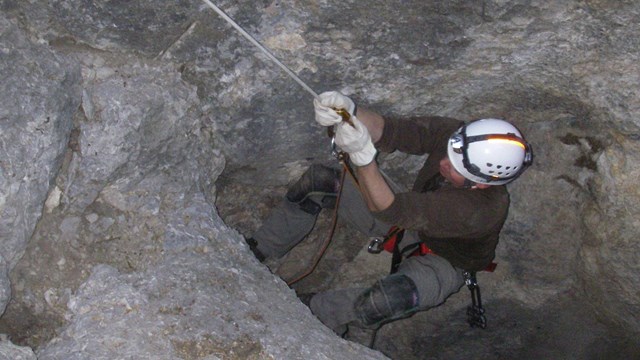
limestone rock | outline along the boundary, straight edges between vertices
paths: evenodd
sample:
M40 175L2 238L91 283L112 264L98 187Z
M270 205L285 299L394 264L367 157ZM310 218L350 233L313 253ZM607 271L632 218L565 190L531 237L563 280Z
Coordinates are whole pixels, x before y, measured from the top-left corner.
M27 347L18 346L5 339L0 342L0 359L7 360L36 360L37 358L31 349Z
M72 116L79 104L80 84L80 73L77 65L44 46L35 44L13 23L0 15L0 71L3 77L0 87L2 98L0 106L0 146L2 153L0 165L0 255L3 259L0 263L0 285L0 312L4 310L9 293L5 276L16 264L22 255L42 213L42 206L61 165L72 124Z
M100 263L110 264L124 271L144 269L160 259L165 247L181 246L171 241L171 231L166 225L175 212L187 211L191 196L214 197L213 182L224 167L224 158L211 144L210 134L200 123L199 101L193 88L181 81L172 67L151 67L146 64L106 65L104 59L94 54L73 54L81 61L83 77L82 113L77 114L69 148L59 176L55 180L58 200L52 201L31 241L27 252L14 271L12 278L17 290L6 319L9 323L19 323L21 318L36 317L30 324L26 320L15 332L41 332L40 338L45 339L53 334L43 330L52 329L39 321L62 322L70 293L85 280L93 266Z

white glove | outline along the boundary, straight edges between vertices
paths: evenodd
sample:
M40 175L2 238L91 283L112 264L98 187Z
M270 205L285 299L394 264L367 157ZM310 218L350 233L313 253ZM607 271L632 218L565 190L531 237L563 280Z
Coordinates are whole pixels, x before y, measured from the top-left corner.
M373 161L377 152L372 142L368 129L355 116L351 116L354 126L352 126L345 122L338 123L335 139L336 144L344 151L348 153L352 163L357 166L363 166L367 165Z
M355 103L348 97L336 91L329 91L321 94L314 100L315 118L318 123L323 126L332 126L339 123L343 120L341 116L331 108L343 109L347 110L353 117L355 109Z

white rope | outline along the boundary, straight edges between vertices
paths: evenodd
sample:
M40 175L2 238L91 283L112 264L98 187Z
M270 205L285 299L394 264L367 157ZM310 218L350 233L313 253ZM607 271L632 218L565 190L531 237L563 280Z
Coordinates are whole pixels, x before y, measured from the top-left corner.
M299 84L307 91L315 97L313 98L318 98L318 94L305 83L293 72L285 65L280 61L265 47L249 34L224 12L209 0L203 0L206 4L216 12L237 30L247 39L257 47L268 57L279 66L293 79Z

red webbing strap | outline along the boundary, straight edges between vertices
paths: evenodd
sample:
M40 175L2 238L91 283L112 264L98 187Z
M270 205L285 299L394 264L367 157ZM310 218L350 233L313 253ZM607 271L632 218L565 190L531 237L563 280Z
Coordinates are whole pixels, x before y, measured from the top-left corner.
M494 272L498 264L494 262L491 262L486 268L481 271Z
M396 243L398 239L398 234L404 230L396 226L392 226L385 237L384 237L382 245L383 249L388 252L393 253L395 246Z
M383 241L382 246L384 250L393 254L397 254L395 256L397 259L399 252L398 243L402 238L401 233L402 235L405 230L397 226L392 226ZM429 254L435 254L424 242L419 243L419 247L409 254L407 257L417 256L421 256ZM485 268L479 271L494 272L497 267L497 263L492 262L485 267ZM394 267L392 264L392 269L397 268L401 259L398 259L394 261L398 262Z

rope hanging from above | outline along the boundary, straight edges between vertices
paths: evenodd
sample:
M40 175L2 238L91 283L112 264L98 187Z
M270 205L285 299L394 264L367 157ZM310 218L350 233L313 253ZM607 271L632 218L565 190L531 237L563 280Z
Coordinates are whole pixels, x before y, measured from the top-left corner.
M299 84L317 100L319 98L317 93L303 81L299 77L277 58L264 46L240 26L224 12L209 0L203 0L207 5L217 13L238 31L242 35L266 55L271 60L279 66L283 70L294 80Z

